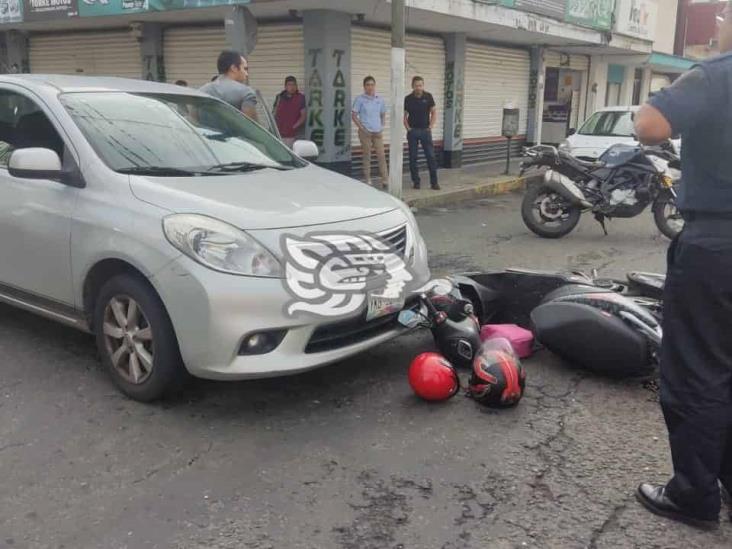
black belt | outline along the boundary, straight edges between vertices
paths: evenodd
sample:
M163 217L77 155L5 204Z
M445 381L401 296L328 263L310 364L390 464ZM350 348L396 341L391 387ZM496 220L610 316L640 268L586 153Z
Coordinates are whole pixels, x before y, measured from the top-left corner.
M683 218L686 222L707 221L732 221L732 212L710 212L690 211L681 212Z

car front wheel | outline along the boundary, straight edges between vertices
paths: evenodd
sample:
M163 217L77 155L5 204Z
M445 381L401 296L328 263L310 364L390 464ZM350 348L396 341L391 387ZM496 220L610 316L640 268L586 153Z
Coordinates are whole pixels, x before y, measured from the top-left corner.
M98 348L103 363L119 390L132 399L143 402L155 401L179 386L186 376L173 327L163 303L147 281L137 276L122 274L112 278L103 285L97 298L94 316L94 328Z

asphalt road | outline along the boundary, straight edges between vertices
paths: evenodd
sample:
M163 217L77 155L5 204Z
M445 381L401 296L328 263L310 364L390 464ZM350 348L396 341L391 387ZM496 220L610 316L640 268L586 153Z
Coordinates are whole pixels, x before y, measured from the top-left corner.
M732 546L732 526L725 517L720 533L706 534L648 515L632 498L639 481L665 481L671 470L665 432L655 393L638 381L611 381L571 368L545 352L528 361L528 393L518 408L499 412L485 410L461 396L443 405L428 405L412 397L405 376L411 357L432 347L427 333L402 339L344 363L293 378L241 383L196 382L173 401L143 406L117 395L99 366L91 338L5 307L0 309L0 548L305 548L392 549L525 548L719 548ZM599 269L602 274L619 275L630 269L662 270L666 242L656 233L649 214L637 220L612 222L607 238L592 220L584 220L578 231L561 241L544 241L529 234L520 223L518 196L507 196L458 207L418 212L418 219L429 244L435 273L508 267Z

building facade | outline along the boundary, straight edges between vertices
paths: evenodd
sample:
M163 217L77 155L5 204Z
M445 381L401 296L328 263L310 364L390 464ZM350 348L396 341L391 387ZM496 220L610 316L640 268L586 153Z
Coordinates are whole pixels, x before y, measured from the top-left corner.
M0 16L0 68L5 72L19 72L109 75L173 82L184 79L190 86L200 86L214 77L218 52L230 46L248 54L251 82L271 105L287 75L297 76L308 102L307 137L319 144L320 163L345 172L360 168L362 154L350 117L351 102L361 91L364 76L375 76L379 93L386 96L390 89L390 3L373 0L8 0L8 10ZM511 142L517 148L525 143L560 142L570 127L577 127L595 110L608 104L642 101L654 85L653 49L670 57L669 6L658 7L657 0L407 0L407 90L413 76L422 75L440 110L440 121L434 135L444 166L452 167L504 157L508 141L501 135L503 107L520 109L519 136ZM665 27L659 41L659 24Z

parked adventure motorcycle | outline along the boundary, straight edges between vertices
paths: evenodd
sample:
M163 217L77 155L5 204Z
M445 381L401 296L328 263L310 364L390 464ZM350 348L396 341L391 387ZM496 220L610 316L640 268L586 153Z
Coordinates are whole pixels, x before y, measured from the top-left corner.
M531 231L544 238L561 238L570 233L577 225L583 212L591 212L607 234L605 219L637 217L651 204L656 226L667 237L672 239L683 229L683 220L676 206L676 186L680 178L680 162L672 146L646 147L622 144L611 146L597 161L590 162L578 159L552 146L539 145L525 150L529 158L521 164L522 174L531 168L548 168L541 184L532 185L525 194L522 205L522 219Z

